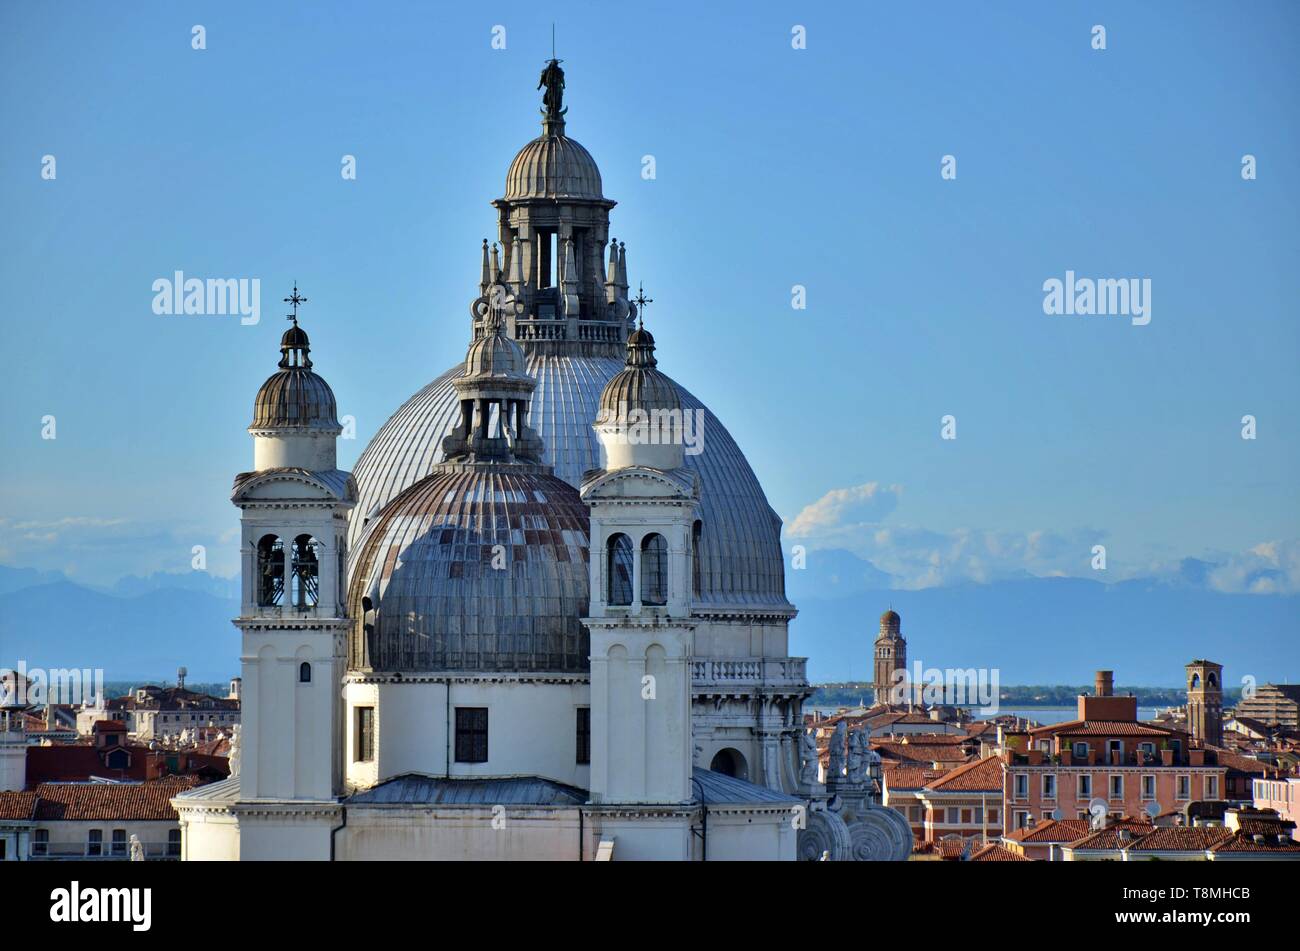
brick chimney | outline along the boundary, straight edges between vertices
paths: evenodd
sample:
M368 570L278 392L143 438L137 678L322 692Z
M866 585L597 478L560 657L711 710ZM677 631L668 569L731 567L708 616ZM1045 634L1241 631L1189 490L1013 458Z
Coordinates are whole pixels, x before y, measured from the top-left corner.
M1095 687L1094 696L1101 697L1108 697L1113 695L1113 671L1109 670L1097 670L1095 677Z

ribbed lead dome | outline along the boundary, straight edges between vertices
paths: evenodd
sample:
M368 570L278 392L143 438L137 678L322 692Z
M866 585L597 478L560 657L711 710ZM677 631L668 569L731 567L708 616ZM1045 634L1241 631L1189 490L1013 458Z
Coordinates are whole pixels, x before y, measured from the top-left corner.
M348 665L378 671L583 671L589 669L589 636L580 621L588 609L588 511L575 488L537 466L490 468L449 466L408 488L367 525L350 578L349 609L356 621ZM366 612L363 598L370 598L371 610Z
M757 478L723 424L707 409L704 418L704 452L685 456L685 468L699 473L702 483L701 583L697 603L702 606L734 606L759 610L791 608L785 598L783 554L780 545L781 521L768 503ZM464 363L459 363L408 399L378 431L353 469L362 495L350 517L349 548L355 556L368 517L372 522L384 504L430 472L442 460L441 441L460 420L460 404L454 381L464 374ZM569 485L579 485L584 471L601 467L600 443L593 425L604 386L626 366L620 357L530 351L527 347L527 372L537 380L528 420L546 445L543 460ZM702 403L687 390L674 382L683 409L705 409Z
M294 324L282 335L280 369L264 382L255 399L254 417L249 430L281 429L285 428L323 430L340 429L335 396L326 381L311 370L309 335L294 320Z
M543 198L556 199L603 200L601 176L598 167L589 152L575 140L555 133L541 136L527 143L514 158L508 170L505 197L508 201Z
M657 361L654 355L655 346L653 336L643 328L638 328L628 336L626 366L607 383L601 394L597 422L603 422L626 418L631 411L639 409L648 413L657 410L681 410L681 404L676 385L668 376L656 369Z

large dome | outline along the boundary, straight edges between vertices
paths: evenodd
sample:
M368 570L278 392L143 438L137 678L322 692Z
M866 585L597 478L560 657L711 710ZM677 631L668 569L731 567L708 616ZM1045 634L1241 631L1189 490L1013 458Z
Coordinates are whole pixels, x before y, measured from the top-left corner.
M570 199L603 201L601 175L594 159L580 143L562 134L547 134L532 140L522 148L511 163L507 175L505 199L509 201L528 199Z
M705 408L702 453L685 456L685 465L699 473L702 485L701 581L697 608L791 611L785 595L779 518L768 504L758 481L738 447L716 417ZM413 395L379 430L353 470L360 488L360 502L351 515L349 548L353 553L354 573L359 538L367 518L377 517L380 507L432 471L442 459L441 440L459 420L458 396L452 382L464 373L461 363ZM545 443L544 461L554 467L555 475L575 487L586 470L600 468L600 446L593 426L604 386L625 367L624 359L612 352L607 356L527 352L527 372L538 381L528 419ZM682 409L704 409L702 402L675 382Z
M356 619L348 665L380 671L577 671L589 669L589 638L580 620L588 608L588 511L575 488L537 466L481 467L449 466L406 490L365 527L349 589L349 615Z

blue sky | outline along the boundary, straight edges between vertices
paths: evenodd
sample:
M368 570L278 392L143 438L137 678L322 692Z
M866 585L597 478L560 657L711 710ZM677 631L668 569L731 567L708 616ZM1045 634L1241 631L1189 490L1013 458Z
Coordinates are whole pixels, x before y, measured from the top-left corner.
M466 5L301 3L5 4L0 11L0 289L7 371L0 382L0 563L58 569L88 580L189 567L191 544L209 545L213 570L234 571L231 477L251 463L250 400L276 361L282 297L299 281L318 365L359 427L340 455L347 466L403 399L463 356L479 255L512 154L538 131L536 80L555 24L567 74L568 129L599 161L633 282L646 282L662 367L708 402L745 450L776 509L809 547L848 547L911 587L1031 573L1088 575L1091 544L1106 543L1112 578L1168 571L1186 556L1220 563L1223 590L1300 590L1300 386L1296 296L1300 8L1291 3L959 3L894 5L678 4L497 4L482 12ZM152 282L174 273L261 279L263 320L154 316ZM1152 280L1152 321L1044 316L1042 283L1065 274ZM807 310L790 308L792 284L807 286ZM943 415L957 417L957 440L938 438ZM1240 439L1242 415L1258 418L1258 439ZM357 156L357 180L340 178L342 155ZM791 25L807 27L807 50L791 49ZM1258 180L1241 180L1245 153L1257 156ZM1091 49L1092 25L1107 27L1107 50ZM957 179L940 178L941 156L956 156ZM45 414L57 417L58 439L40 439ZM640 178L644 154L656 156L657 180ZM207 49L191 50L192 25L205 26ZM57 180L40 178L45 154L57 157ZM495 24L506 26L507 49L490 47Z

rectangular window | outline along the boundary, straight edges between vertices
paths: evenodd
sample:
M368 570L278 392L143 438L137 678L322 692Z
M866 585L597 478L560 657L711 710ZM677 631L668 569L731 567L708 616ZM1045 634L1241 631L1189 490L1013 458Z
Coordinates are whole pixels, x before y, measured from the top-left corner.
M1076 757L1086 759L1089 748L1087 742L1075 742L1073 745L1073 755Z
M374 719L375 711L374 707L357 707L355 711L355 758L357 762L369 762L374 760L375 754Z
M88 833L87 851L86 852L87 856L96 857L102 855L102 830L96 829L91 829Z
M1021 829L1025 828L1029 825L1030 813L1027 811L1017 811L1015 814L1015 824L1016 828Z
M462 763L483 763L488 761L488 708L477 707L471 708L457 707L455 713L455 761Z
M114 856L125 856L127 853L127 834L125 829L113 829L111 835L111 854Z
M1190 777L1185 775L1177 777L1177 798L1181 800L1186 800L1190 799Z
M168 833L167 855L170 857L179 857L181 854L182 834L180 829L170 829Z
M1077 781L1077 798L1083 799L1092 797L1092 776L1089 774L1083 774L1078 776Z
M1205 799L1218 799L1218 777L1212 775L1206 777L1206 792Z
M996 824L999 820L999 813L997 808L989 808L989 822L992 824Z
M973 820L972 815L972 810L968 809L960 809L960 820L962 824L971 824Z
M1110 798L1122 800L1124 797L1124 779L1122 775L1112 775L1110 778Z
M591 739L590 712L590 707L579 707L576 711L576 763L581 764L590 764L590 743Z
M1156 797L1156 779L1154 775L1144 775L1142 778L1142 798L1145 800L1154 800Z
M984 820L983 815L983 807L975 807L973 811L973 822L977 824L983 824Z
M1028 776L1025 774L1016 774L1015 779L1015 799L1028 799Z
M1056 781L1057 777L1053 774L1044 774L1042 778L1043 779L1042 794L1044 799L1056 799Z
M42 829L37 829L33 831L31 850L32 856L44 856L48 854L48 846L49 834L48 830Z

